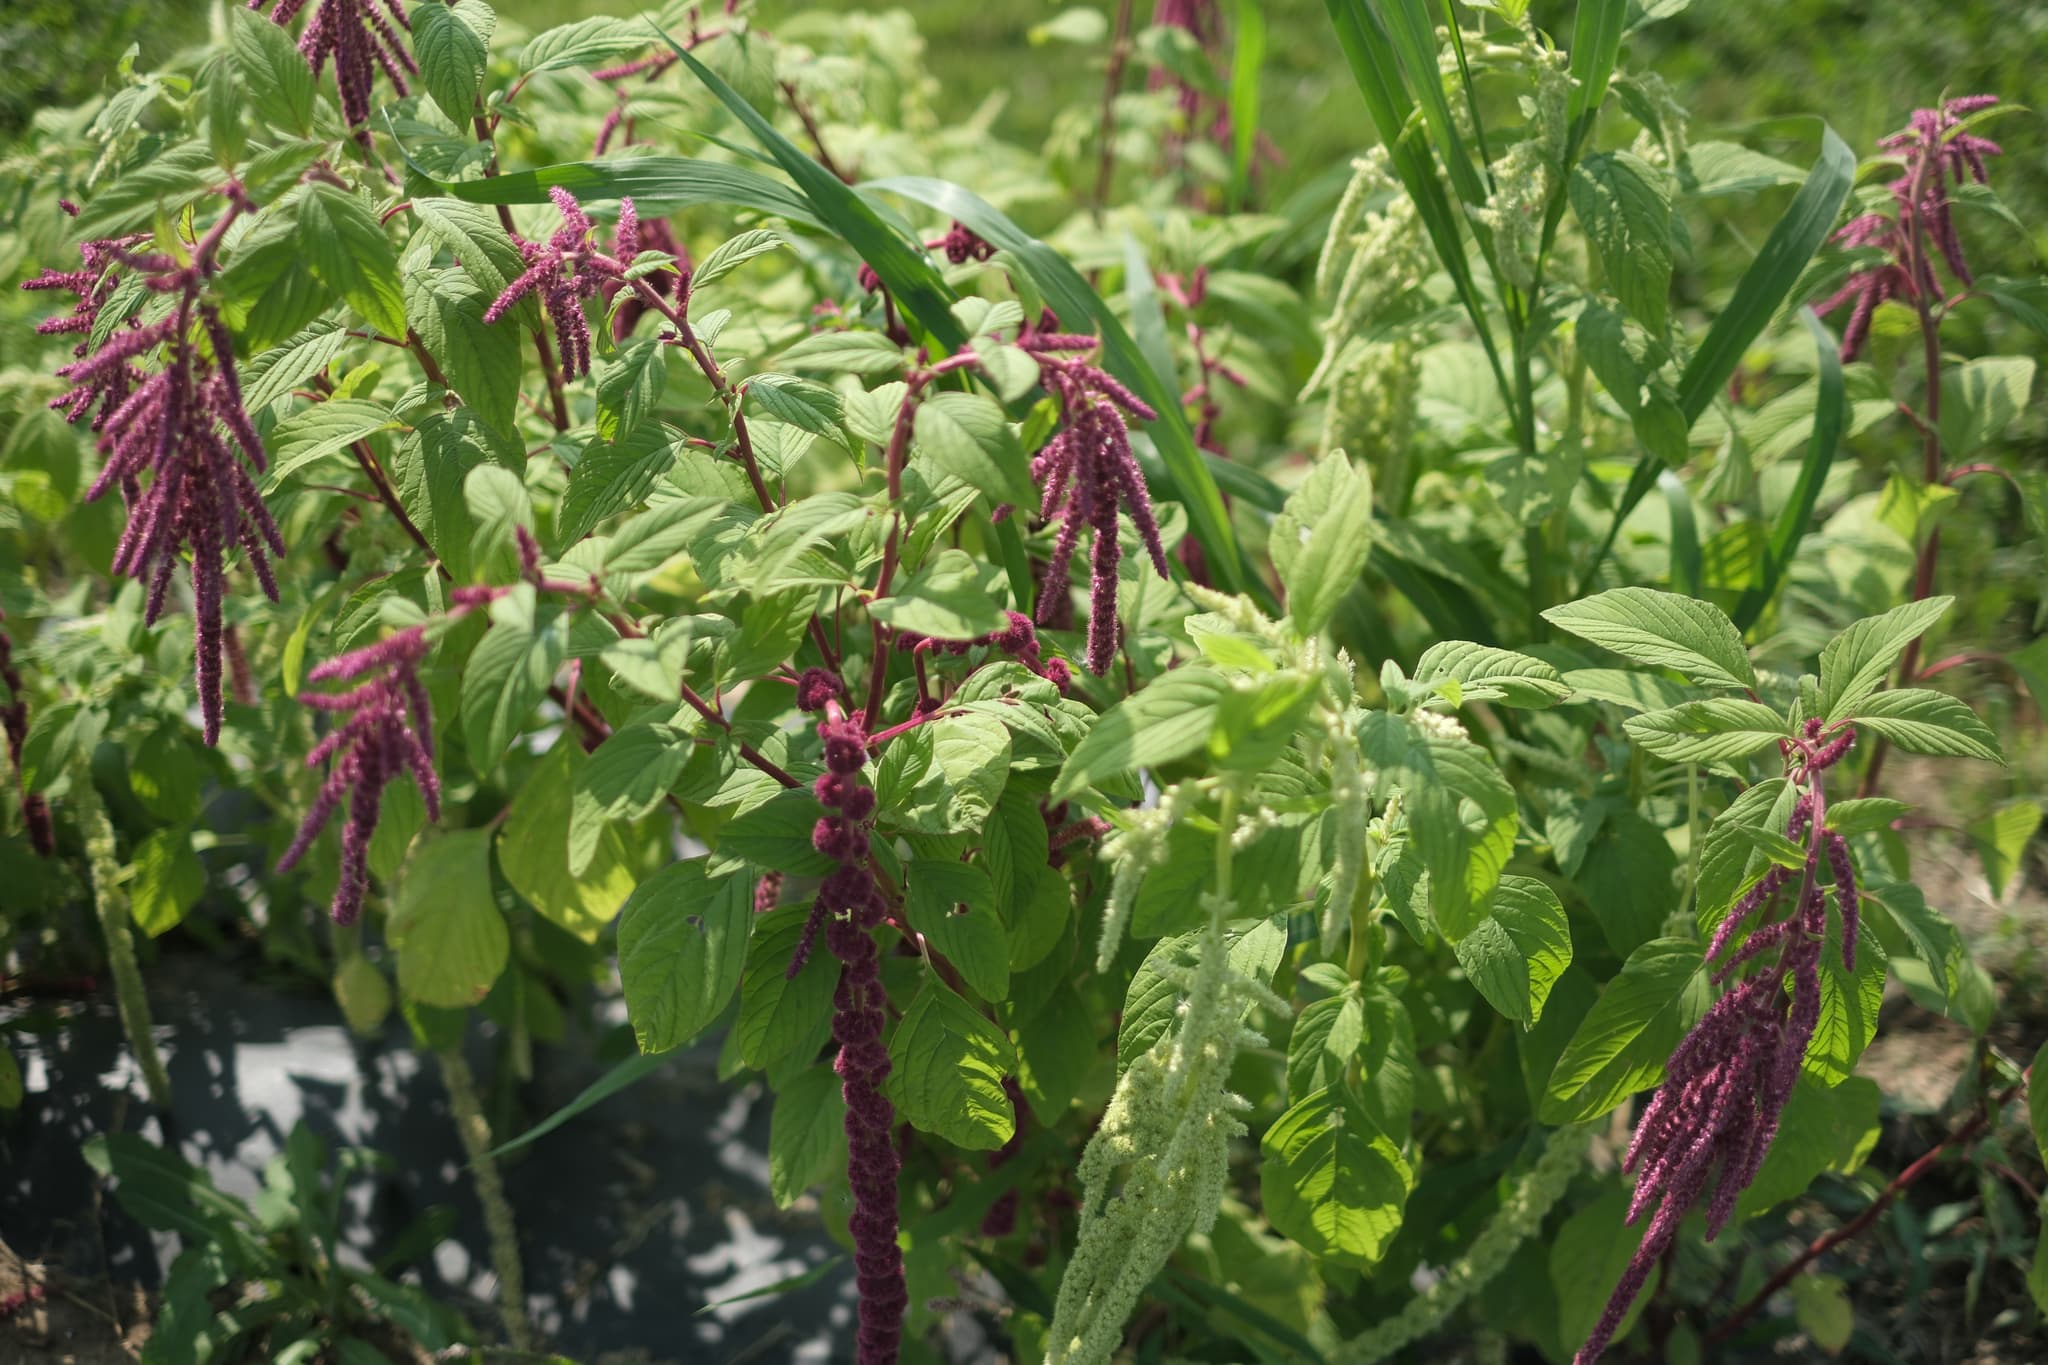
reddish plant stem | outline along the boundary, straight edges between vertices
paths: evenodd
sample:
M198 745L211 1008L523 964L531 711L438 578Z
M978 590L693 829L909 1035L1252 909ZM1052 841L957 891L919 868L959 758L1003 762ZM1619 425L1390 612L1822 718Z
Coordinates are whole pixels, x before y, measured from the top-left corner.
M1916 679L1924 680L1935 676L1952 668L1975 664L2002 666L2006 662L1995 655L1983 652L1967 651L1948 656L1920 670Z
M748 762L786 788L796 788L804 785L784 769L767 758L747 743L734 736L737 752ZM722 712L708 703L685 683L680 684L680 697L706 720L731 734L732 725Z
M1905 1191L1930 1171L1950 1149L1966 1144L1983 1131L2023 1087L2017 1083L1994 1098L1988 1106L1982 1106L1966 1125L1947 1137L1900 1172L1860 1215L1845 1225L1815 1239L1799 1256L1782 1268L1752 1296L1709 1334L1705 1343L1716 1346L1736 1333L1759 1311L1767 1301L1798 1277L1811 1263L1835 1247L1861 1234Z
M1939 432L1941 390L1940 320L1932 311L1921 281L1933 278L1926 257L1926 238L1918 221L1928 164L1938 167L1938 160L1929 156L1923 163L1901 208L1901 232L1905 245L1907 275L1914 283L1914 302L1921 333L1926 389L1926 412L1920 424L1923 432L1923 479L1931 487L1943 483L1942 448ZM1911 600L1917 603L1931 595L1941 536L1938 528L1930 529L1916 557ZM1890 750L1889 740L1879 736L1859 790L1862 797L1875 794ZM1897 674L1898 686L1906 686L1917 676L1922 642L1916 637L1904 650Z
M779 81L779 87L804 128L815 149L817 159L824 168L843 183L852 185L855 178L834 161L827 148L821 129L807 105L803 102L791 81Z
M1115 153L1115 101L1120 89L1124 70L1131 46L1130 32L1133 20L1133 0L1119 0L1114 33L1109 53L1101 110L1097 172L1090 200L1090 212L1099 221L1109 198L1114 171Z

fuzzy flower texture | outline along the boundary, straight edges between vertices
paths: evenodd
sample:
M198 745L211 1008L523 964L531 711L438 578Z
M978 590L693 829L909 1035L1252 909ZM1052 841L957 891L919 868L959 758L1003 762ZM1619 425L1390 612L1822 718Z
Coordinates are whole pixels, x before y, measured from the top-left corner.
M828 813L815 824L813 845L838 865L823 880L788 973L793 978L805 965L820 927L841 968L834 998L833 1036L840 1049L834 1067L843 1084L849 1181L855 1205L851 1220L859 1301L856 1345L858 1365L887 1365L898 1358L907 1296L898 1233L897 1183L899 1160L892 1138L894 1111L882 1090L892 1067L883 1038L887 1005L879 952L872 933L887 913L887 902L868 865L869 828L876 805L875 792L861 781L869 741L863 715L842 710L840 680L822 669L810 669L799 680L798 705L821 716L817 726L827 769L816 781L815 794Z
M346 122L356 130L355 139L367 148L372 84L376 69L382 68L399 97L408 94L407 75L417 76L420 69L393 26L409 31L410 25L402 0L381 0L385 13L380 15L373 0L321 0L301 34L298 47L317 77L330 57L334 60L338 95ZM306 0L277 0L268 17L279 26L287 26L305 6ZM249 0L248 9L260 11L267 0Z
M1916 110L1907 129L1879 141L1880 149L1900 156L1905 172L1887 186L1894 200L1894 213L1869 213L1852 219L1835 234L1835 241L1850 248L1876 248L1885 254L1881 263L1852 275L1840 290L1815 308L1823 316L1854 302L1839 348L1844 363L1854 359L1867 341L1876 307L1891 299L1905 300L1924 310L1940 303L1945 296L1934 274L1932 256L1938 253L1955 279L1967 288L1975 282L1952 221L1951 185L1987 182L1986 158L2002 154L2000 145L1966 130L1964 119L2000 103L1997 95L1973 95L1946 101L1938 108Z
M230 333L203 291L227 228L239 215L253 209L238 183L225 186L228 210L194 246L189 264L143 249L146 238L89 241L80 246L85 268L74 272L45 271L22 287L29 290L66 290L79 296L71 312L38 325L43 334L82 334L74 362L56 372L73 386L50 404L73 423L90 419L104 464L85 496L91 501L118 487L128 508L128 521L114 552L112 569L148 583L145 620L153 624L162 614L181 548L189 548L196 623L196 674L206 744L216 743L222 716L222 604L225 556L239 543L268 598L279 600L270 557L284 555L284 544L251 476L267 466L263 445L243 404ZM101 316L119 281L119 270L134 270L149 291L173 300L154 322L133 315L110 325ZM163 365L145 373L143 361L161 354Z
M1628 1218L1631 1225L1655 1207L1647 1232L1574 1365L1593 1365L1610 1343L1652 1270L1669 1249L1686 1215L1712 1185L1707 1211L1707 1239L1720 1233L1769 1151L1819 1018L1822 956L1828 924L1826 891L1832 884L1839 914L1843 966L1853 971L1858 930L1858 894L1847 844L1840 834L1826 828L1823 774L1847 753L1855 732L1844 725L1830 734L1813 718L1794 747L1792 777L1804 789L1791 810L1785 834L1810 849L1788 914L1742 932L1758 914L1776 905L1794 874L1774 865L1731 909L1706 950L1717 986L1747 971L1708 1011L1670 1058L1665 1081L1640 1118L1623 1166L1638 1179Z
M1165 552L1144 480L1131 448L1125 415L1145 421L1156 420L1157 412L1090 359L1098 344L1094 337L1029 328L1016 343L1037 361L1041 384L1059 405L1063 425L1032 460L1032 474L1042 487L1040 519L1061 521L1042 581L1035 615L1039 625L1051 625L1065 607L1071 561L1083 527L1093 530L1090 570L1090 607L1085 662L1090 671L1100 676L1109 670L1120 641L1116 593L1121 550L1118 538L1118 507L1124 504L1158 575L1169 578Z
M408 772L420 792L430 819L439 820L440 785L433 764L431 711L428 696L416 670L430 648L421 625L314 667L306 677L313 682L363 680L339 694L302 694L301 701L317 710L347 717L306 756L308 767L335 760L277 870L288 871L300 861L347 794L350 800L343 832L340 872L330 909L336 924L349 925L359 916L368 886L367 854L379 815L385 785Z
M561 216L563 225L544 243L515 239L527 267L485 311L484 322L494 325L525 296L537 291L557 337L564 377L572 378L590 372L590 333L582 301L598 295L608 283L623 282L628 264L638 252L639 228L637 215L632 199L622 199L611 254L606 254L593 243L594 224L570 193L556 186L549 193Z

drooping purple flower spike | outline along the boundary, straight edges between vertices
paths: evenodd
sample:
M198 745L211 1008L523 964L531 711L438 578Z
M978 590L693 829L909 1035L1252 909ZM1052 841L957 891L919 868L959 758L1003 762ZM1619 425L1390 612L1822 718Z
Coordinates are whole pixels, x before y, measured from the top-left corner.
M1686 1036L1668 1062L1665 1081L1640 1118L1622 1167L1638 1180L1627 1219L1632 1224L1655 1207L1647 1232L1573 1365L1593 1365L1611 1342L1653 1269L1666 1255L1686 1215L1708 1190L1707 1239L1722 1231L1771 1147L1820 1015L1820 966L1827 926L1826 891L1832 885L1840 914L1843 967L1854 970L1858 894L1846 843L1838 833L1814 826L1824 812L1820 775L1844 755L1855 735L1847 726L1829 738L1814 719L1796 744L1792 777L1809 785L1790 813L1785 836L1809 847L1802 879L1789 914L1753 929L1732 953L1736 931L1758 911L1778 902L1791 877L1775 865L1730 912L1707 949L1716 985L1747 971Z
M229 182L227 211L195 245L189 265L138 250L136 240L90 243L83 249L88 269L68 275L45 274L28 287L74 289L81 301L55 331L81 330L68 324L89 317L88 340L107 294L99 267L117 265L140 273L151 292L176 296L176 306L152 324L129 319L97 347L56 372L73 386L52 404L74 423L91 414L104 464L85 496L92 501L118 486L128 509L128 522L116 546L111 568L148 584L145 621L154 624L166 605L170 578L183 549L189 549L196 627L196 674L206 744L216 743L222 716L222 599L225 556L237 543L246 551L266 596L279 599L270 557L286 550L251 475L266 468L265 450L243 405L230 333L203 292L227 227L253 206L237 183ZM160 355L163 367L145 373L144 362Z
M821 926L841 969L834 997L833 1037L840 1048L835 1063L846 1107L844 1129L848 1142L848 1175L855 1206L850 1220L859 1292L856 1365L893 1365L898 1358L907 1296L898 1233L897 1177L901 1165L893 1142L894 1110L882 1089L892 1068L883 1036L888 1001L873 933L887 914L887 901L868 863L868 825L876 806L875 792L861 781L869 738L861 712L846 713L827 692L817 730L823 743L826 771L816 780L815 793L827 812L813 831L813 845L837 864L823 880L788 972L793 977L802 970ZM814 682L812 696L825 689Z
M307 757L308 767L334 760L324 783L276 870L287 871L298 863L347 795L351 798L342 837L341 871L330 908L334 923L346 925L357 920L368 888L367 851L379 817L384 786L408 773L421 795L430 819L439 820L440 786L433 764L431 708L416 669L429 649L424 626L417 626L317 666L306 675L313 682L364 680L346 692L332 694L306 693L299 700L316 710L349 717L323 738Z
M607 283L624 281L627 264L638 251L639 227L633 200L623 198L611 255L593 244L594 223L567 191L555 186L549 193L562 217L562 225L544 244L514 238L528 269L510 283L484 314L485 323L496 323L526 295L538 292L556 335L565 378L588 373L590 366L590 334L581 301L599 294Z
M1841 359L1851 361L1865 344L1876 307L1894 297L1927 306L1943 298L1931 261L1937 252L1957 281L1967 286L1975 282L1953 225L1950 189L1970 179L1983 184L1987 178L1986 157L2003 154L1999 144L1963 129L1963 119L2000 102L1996 95L1977 95L1948 100L1936 108L1915 110L1907 129L1880 140L1880 149L1901 155L1905 172L1889 185L1895 212L1858 215L1836 232L1833 240L1849 248L1875 248L1885 253L1882 262L1853 274L1836 293L1815 307L1821 317L1853 301L1854 306L1840 345Z
M1119 503L1126 508L1160 577L1169 577L1165 553L1142 473L1131 450L1125 414L1147 422L1157 418L1154 410L1090 359L1099 343L1092 337L1029 329L1017 342L1039 365L1041 385L1059 402L1063 425L1033 459L1032 474L1042 485L1041 520L1061 519L1035 610L1038 624L1050 624L1068 589L1069 567L1083 526L1093 529L1086 667L1099 676L1108 670L1118 648L1117 573L1121 552L1117 536Z
M330 57L334 60L338 94L346 122L355 130L354 137L366 148L370 145L366 126L371 114L371 90L376 68L382 68L399 97L408 94L407 76L420 73L416 62L393 26L409 31L409 20L401 0L381 0L384 13L380 14L373 0L319 0L316 10L302 32L298 47L317 77ZM304 6L307 0L277 0L268 17L279 26L287 26ZM248 9L260 11L267 0L249 0Z

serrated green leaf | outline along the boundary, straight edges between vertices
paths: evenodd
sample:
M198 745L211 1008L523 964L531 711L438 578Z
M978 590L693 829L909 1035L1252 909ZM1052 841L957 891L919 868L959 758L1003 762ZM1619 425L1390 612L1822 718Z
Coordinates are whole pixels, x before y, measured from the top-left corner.
M1672 271L1670 194L1662 172L1626 152L1587 154L1575 168L1569 186L1570 203L1598 256L1609 284L1628 312L1656 336L1664 332Z
M304 409L279 422L269 438L270 464L264 491L274 491L287 478L313 462L345 450L355 442L399 425L388 407L368 400L333 398Z
M1662 1077L1667 1059L1687 1029L1703 1013L1711 993L1699 944L1690 939L1656 939L1635 949L1582 1022L1551 1073L1540 1113L1547 1124L1583 1122L1608 1112L1630 1094L1651 1087Z
M1156 766L1190 754L1206 745L1219 711L1233 693L1228 679L1211 670L1187 666L1165 674L1102 715L1069 757L1053 785L1052 798L1062 801L1136 768Z
M1274 520L1269 546L1275 567L1286 590L1288 612L1298 633L1311 638L1325 626L1364 568L1372 547L1372 486L1369 473L1340 451L1332 451L1317 463Z
M454 0L453 4L428 0L411 13L412 49L420 70L420 79L427 92L459 130L467 127L485 76L490 38L495 30L496 14L480 0Z
M1395 1143L1381 1131L1355 1097L1341 1086L1320 1090L1296 1102L1267 1131L1262 1140L1260 1178L1264 1209L1275 1228L1315 1255L1333 1263L1361 1268L1376 1264L1401 1226L1414 1175Z
M616 917L637 884L626 848L615 831L601 829L581 867L572 866L565 830L572 825L572 806L582 772L590 765L577 743L563 738L520 787L499 838L498 859L507 882L543 916L588 943L594 943L606 925Z
M1896 689L1872 695L1854 709L1853 724L1860 730L1881 736L1906 751L1942 756L1972 758L2003 764L2004 760L1997 736L1966 704L1944 694L1923 689Z
M492 627L471 654L462 679L461 713L470 760L482 772L495 766L549 688L555 674L568 656L566 637L555 621L536 626L532 589L523 584L491 605Z
M1719 697L1685 702L1677 706L1627 718L1623 729L1638 746L1669 761L1693 763L1723 762L1742 758L1790 735L1790 725L1769 706L1739 698Z
M1819 675L1824 718L1831 723L1853 715L1857 707L1882 687L1886 677L1907 646L1933 626L1953 604L1953 597L1939 596L1908 603L1874 617L1860 619L1832 639L1821 651Z
M718 1018L740 982L752 919L752 880L741 875L709 876L704 858L672 863L638 886L619 916L619 959L622 987L635 1036L643 1052L660 1053L688 1042Z
M481 1002L510 959L509 931L491 893L490 830L474 829L434 835L419 843L398 882L386 937L398 956L398 985L406 999L429 1005L460 1009Z
M872 603L871 615L894 628L948 641L964 641L1004 630L1008 622L1004 610L983 586L975 560L962 551L946 548L895 589L893 595Z
M1555 625L1643 665L1676 669L1701 685L1753 689L1757 680L1739 633L1725 614L1708 602L1645 588L1619 588L1542 612L1545 618Z
M1537 708L1550 706L1569 696L1574 689L1556 669L1543 661L1513 651L1462 641L1443 641L1429 647L1417 662L1411 681L1424 687L1439 688L1448 681L1457 683L1463 704L1478 701L1498 701L1510 706Z
M886 1089L900 1116L918 1129L970 1150L995 1150L1008 1141L1015 1131L1015 1113L1001 1082L1016 1071L1016 1056L1009 1039L962 998L935 981L928 981L899 1021L889 1043L891 1070Z
M912 927L957 968L965 982L986 1001L999 1002L1007 997L1010 979L1008 942L1004 926L997 912L994 888L987 874L976 865L951 860L913 859L905 869L906 910Z
M462 270L426 270L408 274L404 282L406 317L446 376L449 384L481 417L500 433L514 433L523 371L523 351L515 328L487 326L482 317L491 300Z
M914 419L915 448L937 468L983 494L991 504L1033 505L1038 497L1022 447L1000 408L983 394L943 393L931 396L919 406Z
M1503 876L1495 888L1486 919L1455 945L1458 960L1476 989L1498 1012L1528 1028L1539 1021L1552 987L1571 963L1573 951L1567 916L1554 890L1536 878Z
M691 279L691 291L693 295L751 259L788 245L781 234L770 229L754 229L741 233L715 247L694 270Z
M376 215L354 195L324 183L313 183L300 197L297 220L301 246L312 274L345 300L369 326L396 338L404 335L406 326L405 302L399 278L396 254Z
M828 1066L816 1066L798 1074L778 1091L771 1118L768 1151L770 1193L778 1208L789 1209L807 1189L824 1181L844 1162L845 1141L843 1128L846 1110L839 1079Z

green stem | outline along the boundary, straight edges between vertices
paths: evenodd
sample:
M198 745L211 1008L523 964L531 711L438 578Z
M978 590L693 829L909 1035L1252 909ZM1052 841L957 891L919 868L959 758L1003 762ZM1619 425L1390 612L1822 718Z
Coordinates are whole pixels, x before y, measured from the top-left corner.
M82 828L90 877L123 1027L138 1061L151 1101L160 1109L169 1110L171 1085L154 1041L146 993L134 946L129 900L120 883L120 868L115 831L95 786L88 763L82 758L72 769L72 796Z
M515 1351L524 1352L531 1348L531 1332L525 1310L523 1271L516 1225L491 1148L491 1133L476 1090L474 1078L458 1046L437 1053L458 1134L467 1155L486 1224L492 1260L499 1283L500 1310L508 1340Z

